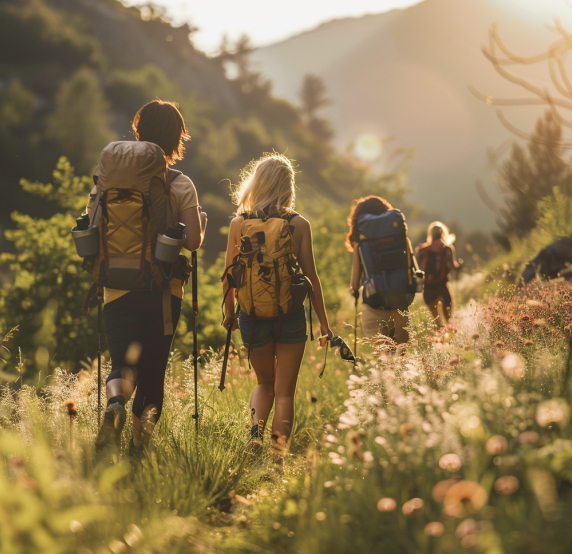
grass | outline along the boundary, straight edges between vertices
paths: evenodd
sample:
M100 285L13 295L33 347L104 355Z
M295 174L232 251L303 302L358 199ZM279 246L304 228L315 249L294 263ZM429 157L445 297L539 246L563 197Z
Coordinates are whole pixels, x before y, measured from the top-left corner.
M323 353L309 345L298 383L295 428L283 474L275 470L269 458L268 445L259 458L244 452L249 423L248 399L255 381L240 349L234 352L224 393L217 391L220 356L212 351L201 354L199 397L199 431L195 428L191 361L173 357L167 374L164 412L155 433L153 451L136 465L125 458L95 461L92 445L97 431L96 381L90 376L57 371L43 390L24 385L17 390L5 388L0 397L0 544L2 553L181 553L194 552L351 553L359 552L410 553L567 553L572 535L568 519L572 509L572 458L570 388L562 381L572 316L570 291L561 284L537 284L525 293L503 286L485 303L473 301L459 310L446 332L436 332L426 309L416 305L412 308L411 343L394 355L380 339L359 346L362 361L354 368L331 354L323 380L318 378ZM77 415L70 416L62 404L71 398L77 405ZM124 444L130 437L129 424L124 431Z

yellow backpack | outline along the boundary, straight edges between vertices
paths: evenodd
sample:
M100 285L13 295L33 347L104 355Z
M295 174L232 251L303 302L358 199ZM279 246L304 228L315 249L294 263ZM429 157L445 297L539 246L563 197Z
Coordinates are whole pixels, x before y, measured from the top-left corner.
M303 275L296 256L290 222L298 214L294 212L282 217L277 214L268 216L259 212L254 214L243 214L244 220L241 226L241 243L238 254L226 269L221 280L228 279L229 289L234 288L241 311L252 318L267 319L280 318L290 315L302 306L306 297L312 290L312 286L308 278Z

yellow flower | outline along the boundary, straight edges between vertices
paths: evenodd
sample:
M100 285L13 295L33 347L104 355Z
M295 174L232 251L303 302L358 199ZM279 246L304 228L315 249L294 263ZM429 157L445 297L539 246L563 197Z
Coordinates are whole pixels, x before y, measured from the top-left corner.
M488 499L488 495L484 488L477 483L472 481L463 480L456 483L449 488L445 494L444 499L444 510L447 515L460 518L469 513L475 513L482 509L486 504Z

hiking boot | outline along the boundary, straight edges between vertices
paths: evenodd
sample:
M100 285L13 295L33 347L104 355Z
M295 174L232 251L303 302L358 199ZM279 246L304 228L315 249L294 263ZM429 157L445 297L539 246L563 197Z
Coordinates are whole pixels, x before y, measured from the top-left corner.
M105 411L103 421L96 439L95 445L97 453L101 453L106 448L111 446L119 449L121 441L121 433L126 420L126 411L123 405L118 402L108 405Z
M262 438L263 440L263 426L258 424L251 427L250 438L246 446L246 451L255 455L259 453L262 449L263 445Z

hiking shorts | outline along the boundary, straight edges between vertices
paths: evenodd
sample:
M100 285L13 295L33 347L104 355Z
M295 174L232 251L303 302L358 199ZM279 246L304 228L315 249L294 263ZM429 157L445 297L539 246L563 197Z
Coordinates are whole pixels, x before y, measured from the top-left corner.
M424 285L423 296L424 300L428 305L440 300L445 308L450 308L452 304L452 297L450 291L450 285L448 281L443 283L435 285Z
M277 344L296 344L306 342L308 337L307 333L306 316L305 307L301 306L296 312L287 318L283 318L281 325L279 329L279 319L254 319L240 311L239 314L239 327L244 347L253 349L265 346L275 339ZM252 336L252 345L249 344Z

